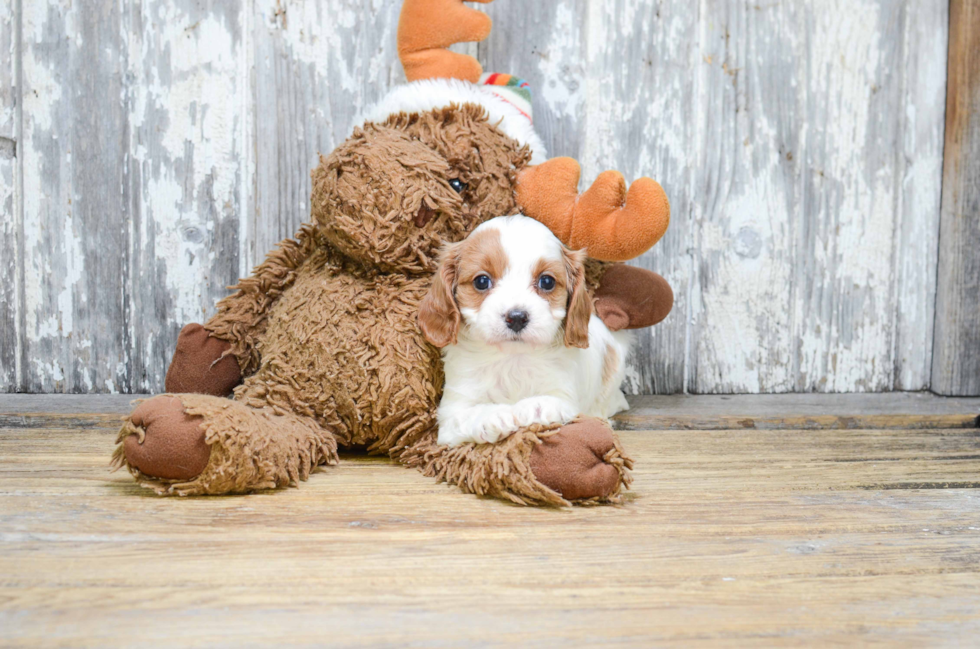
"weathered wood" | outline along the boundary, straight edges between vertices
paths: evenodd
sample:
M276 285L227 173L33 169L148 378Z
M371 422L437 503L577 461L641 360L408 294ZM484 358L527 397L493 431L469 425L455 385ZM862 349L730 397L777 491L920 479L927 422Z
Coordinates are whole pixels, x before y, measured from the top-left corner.
M625 0L536 3L500 0L482 7L496 22L490 40L456 47L476 54L488 69L525 76L535 91L535 121L552 155L573 155L583 162L583 183L608 167L661 180L673 202L673 223L662 243L635 263L663 273L676 290L676 310L664 324L639 334L627 384L631 392L697 392L874 391L928 388L931 378L948 10L945 0L870 0L772 4L709 0L697 6L678 0ZM403 79L393 39L401 0L230 1L163 0L23 3L23 16L10 18L19 0L2 0L0 48L11 42L11 25L23 24L25 37L0 85L8 94L15 86L8 78L23 57L24 80L9 105L25 108L24 135L13 163L0 156L0 206L4 206L0 250L0 391L111 392L159 391L179 326L209 316L216 297L308 217L309 169L349 134L355 117ZM945 261L964 277L940 273L966 290L980 282L965 244L962 262ZM977 356L937 335L937 363L945 367ZM16 168L25 169L22 210L17 200ZM11 120L5 101L0 138ZM940 295L945 314L954 304Z
M17 153L20 100L18 89L18 72L20 63L19 36L19 24L16 0L0 0L0 87L0 392L6 391L6 386L16 386L20 331L19 314L20 267L19 240L22 230L20 195L17 186L19 175L19 158Z
M128 116L131 132L128 156L132 206L128 232L130 251L127 290L127 329L115 342L129 353L124 384L103 391L137 392L160 391L180 328L186 323L203 321L213 313L215 303L250 267L241 249L247 247L251 156L249 73L246 59L249 23L244 3L215 0L158 0L128 5L128 21L118 26L128 34L132 56L128 61Z
M975 0L952 0L950 4L950 23L944 164L939 256L932 386L936 392L954 395L980 395L980 3Z
M929 384L930 302L934 289L936 207L940 188L941 133L945 0L906 2L842 2L771 4L719 2L707 2L703 25L699 87L696 195L695 281L701 295L693 316L690 390L698 392L865 391L926 388ZM896 298L898 276L905 296Z
M616 430L718 430L741 429L776 430L854 430L893 429L916 430L967 428L974 429L980 428L980 416L973 414L910 414L892 415L840 414L798 415L765 415L744 416L728 415L706 416L697 414L677 415L622 413L611 420ZM1 423L4 415L0 415Z
M925 393L885 393L881 394L790 394L718 396L710 395L630 396L630 410L614 417L613 425L622 430L712 430L725 429L820 430L843 429L895 429L980 428L980 398L947 398Z
M699 395L635 396L630 398L631 409L614 418L613 425L622 430L709 430L754 428L761 429L899 429L980 428L980 398L946 398L924 393L886 393L834 395L810 394L749 395L731 396ZM150 395L55 395L0 395L0 427L17 428L87 428L118 425L121 416L132 411L134 400Z
M894 392L889 393L812 394L722 395L642 395L627 397L631 407L628 413L638 415L661 415L678 416L694 414L704 417L727 416L752 417L811 416L828 414L847 415L980 415L980 398L942 397L926 392ZM25 395L0 397L0 411L11 411L13 405L37 403L39 410L69 400L77 407L84 408L73 412L93 412L89 408L101 409L104 397L83 396L79 397ZM60 408L52 412L68 411Z
M23 167L23 236L25 324L21 342L25 362L17 389L27 391L89 392L128 388L129 353L124 344L130 288L126 282L131 185L126 158L129 147L126 74L126 43L121 29L122 13L118 3L102 2L92 4L26 2L22 4L23 136L18 149Z
M618 168L629 177L647 173L662 181L672 201L672 226L662 243L637 263L666 274L679 300L668 321L640 335L629 384L634 392L752 392L923 389L929 386L941 158L946 9L943 0L838 2L816 5L707 2L698 13L689 3L620 1L603 3L559 3L516 13L501 1L488 6L497 30L479 52L490 68L528 77L536 92L538 125L552 152L580 157L587 181L604 168Z
M248 224L247 257L250 264L258 263L282 239L293 236L301 224L309 219L310 173L318 163L318 154L328 154L349 136L358 116L380 100L391 87L405 81L397 56L395 35L401 4L400 0L366 3L359 0L315 0L291 4L278 0L258 0L252 4L254 75L254 97L251 105L256 152L255 193Z
M59 414L90 414L95 413L127 415L132 409L132 403L138 399L148 398L151 394L137 394L121 395L105 394L83 395L48 394L0 394L0 413L18 413L23 414L32 413Z
M245 183L244 102L246 71L240 56L244 15L236 3L167 2L23 3L24 116L23 163L25 168L24 235L26 328L21 337L25 366L17 385L4 384L6 390L73 392L108 392L159 389L181 324L203 318L240 274L238 234L242 211L241 185Z
M290 644L495 646L614 645L643 646L765 643L769 645L855 644L969 646L979 633L977 480L980 463L972 431L744 431L623 433L623 441L637 462L634 487L624 505L561 511L524 508L466 495L381 459L350 457L294 490L224 498L169 499L153 496L124 474L106 474L106 457L115 430L0 430L0 641L13 645L217 645Z

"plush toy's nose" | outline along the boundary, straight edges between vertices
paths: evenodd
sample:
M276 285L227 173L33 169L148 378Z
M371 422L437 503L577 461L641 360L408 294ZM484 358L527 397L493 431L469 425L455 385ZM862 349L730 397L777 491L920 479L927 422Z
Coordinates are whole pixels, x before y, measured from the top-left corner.
M435 215L435 211L429 208L423 203L420 207L413 221L416 227L423 228Z
M507 327L516 333L521 331L527 326L529 319L529 314L523 310L515 309L508 312L505 316L505 320Z

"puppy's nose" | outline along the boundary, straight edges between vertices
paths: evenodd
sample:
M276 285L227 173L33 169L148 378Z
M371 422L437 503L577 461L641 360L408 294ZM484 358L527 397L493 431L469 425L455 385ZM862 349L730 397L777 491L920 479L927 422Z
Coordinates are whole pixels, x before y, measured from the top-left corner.
M521 331L527 326L529 319L528 313L523 310L515 309L508 312L505 317L507 327L516 333Z

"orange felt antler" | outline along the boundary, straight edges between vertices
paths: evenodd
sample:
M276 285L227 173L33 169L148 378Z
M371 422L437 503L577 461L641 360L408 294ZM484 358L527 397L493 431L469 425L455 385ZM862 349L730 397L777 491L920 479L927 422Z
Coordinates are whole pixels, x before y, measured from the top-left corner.
M656 181L644 177L634 181L628 190L623 176L614 170L601 173L590 188L579 196L580 165L572 158L554 158L542 164L528 167L519 174L517 189L517 202L525 214L545 224L564 244L573 249L586 248L589 256L601 261L626 261L644 253L660 240L669 225L670 207L665 192Z
M432 78L455 78L476 83L482 73L482 67L473 57L449 51L447 47L455 43L481 41L489 35L492 22L488 16L465 6L461 0L405 0L401 11L397 34L398 52L408 81ZM474 0L485 3L493 0Z

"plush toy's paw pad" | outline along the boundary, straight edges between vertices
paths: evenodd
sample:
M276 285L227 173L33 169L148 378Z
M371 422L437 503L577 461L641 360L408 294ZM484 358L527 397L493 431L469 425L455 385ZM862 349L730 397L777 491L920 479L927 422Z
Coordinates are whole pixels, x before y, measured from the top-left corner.
M165 388L168 393L196 393L222 397L228 395L241 381L241 371L237 360L232 354L224 355L231 347L231 343L212 336L202 325L194 323L185 326L179 334L176 349L165 379Z
M647 269L619 264L611 266L602 277L601 283L596 292L596 312L610 330L634 329L652 326L662 321L671 311L674 301L673 292L669 284L663 277Z
M531 468L536 478L543 484L570 500L608 497L616 492L622 479L619 470L604 459L616 446L611 428L599 419L585 418L564 426L557 434L545 438L531 453Z
M597 315L603 322L610 331L616 332L627 328L630 323L630 318L627 312L619 305L617 300L601 297L596 299L595 306Z
M210 447L206 444L200 417L187 415L180 400L176 397L161 395L145 401L134 410L124 427L134 431L122 441L126 462L147 476L171 480L190 480L204 472L210 457Z

